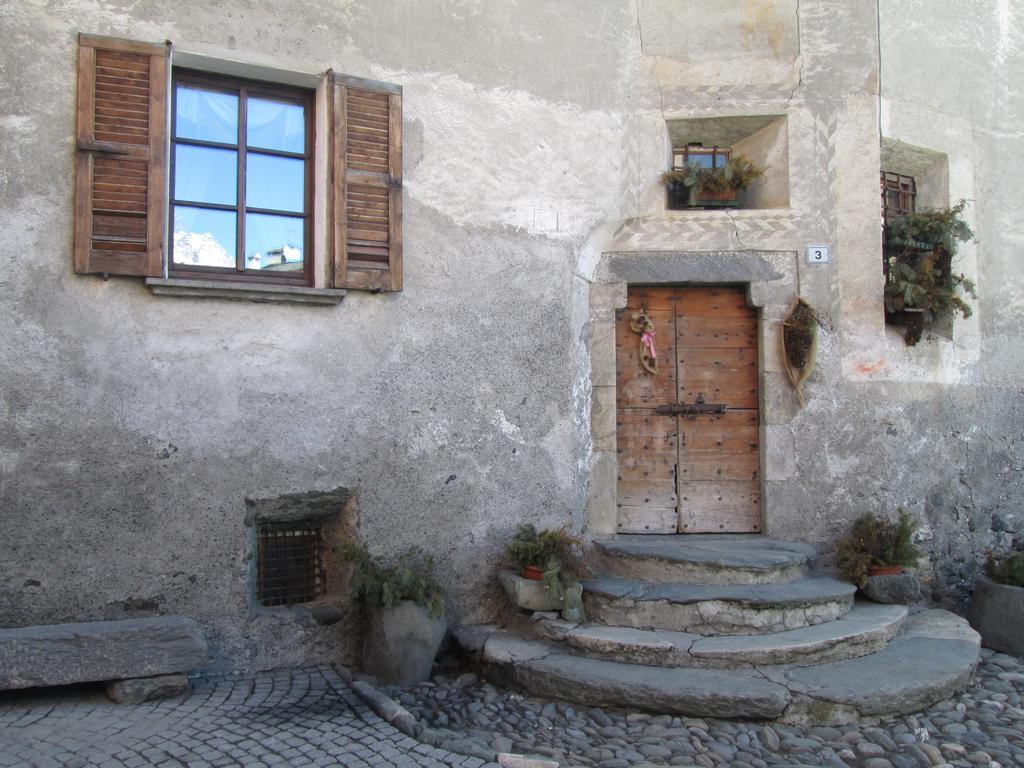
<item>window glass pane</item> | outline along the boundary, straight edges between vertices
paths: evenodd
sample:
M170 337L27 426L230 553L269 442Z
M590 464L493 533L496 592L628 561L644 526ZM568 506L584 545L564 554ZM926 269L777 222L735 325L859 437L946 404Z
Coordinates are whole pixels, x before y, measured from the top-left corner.
M249 97L247 105L247 142L249 146L300 153L305 152L305 109L302 105L260 97Z
M174 195L176 200L231 205L235 205L237 196L237 154L235 150L220 149L179 144L175 148L175 186Z
M173 244L173 264L235 268L236 238L236 216L235 212L206 209L176 205L174 209Z
M704 168L712 168L712 153L695 152L691 151L688 155L687 162L688 165Z
M246 215L246 268L283 272L301 272L303 268L304 218L250 213Z
M179 84L176 89L176 100L175 113L176 137L237 144L238 134L238 95L205 89L192 85Z
M304 160L249 153L247 157L246 182L246 207L270 209L302 213L304 209Z

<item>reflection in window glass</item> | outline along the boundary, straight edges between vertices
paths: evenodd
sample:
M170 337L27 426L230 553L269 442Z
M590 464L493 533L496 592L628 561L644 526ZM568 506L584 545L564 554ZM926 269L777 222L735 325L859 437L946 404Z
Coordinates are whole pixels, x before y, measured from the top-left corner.
M297 217L248 213L245 220L246 268L284 272L301 272L303 267L304 219Z
M175 186L174 195L177 200L185 201L234 205L237 198L237 151L179 144L175 148Z
M289 211L301 213L304 208L304 160L253 153L247 154L246 185L246 203L248 207Z
M175 120L176 124L175 133L178 138L183 138L237 144L238 136L238 95L205 89L190 85L179 85L176 90Z
M247 104L247 142L249 146L290 152L301 153L305 152L305 110L302 105L265 98L249 97Z
M181 265L234 268L236 248L236 212L216 210L177 205L174 207L173 224L173 262Z

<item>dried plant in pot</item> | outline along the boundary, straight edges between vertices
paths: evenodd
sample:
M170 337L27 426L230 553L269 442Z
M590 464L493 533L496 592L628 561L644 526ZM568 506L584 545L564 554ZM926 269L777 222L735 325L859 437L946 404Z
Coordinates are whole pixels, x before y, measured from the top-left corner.
M566 599L578 594L577 583L585 574L582 542L562 528L537 531L533 524L522 524L518 529L512 541L507 548L507 555L525 579L540 581L552 604L566 609Z
M732 156L723 166L711 168L695 164L687 164L662 173L661 180L667 189L669 210L695 207L715 207L734 206L741 191L757 178L764 174L764 170L743 155Z
M384 684L409 686L428 679L436 656L447 629L443 589L435 579L433 559L417 550L409 550L390 561L371 555L365 546L350 540L342 540L341 552L343 559L352 564L352 598L367 607L368 617L363 656L363 668Z
M905 567L916 566L920 554L912 542L918 524L901 508L897 522L869 513L858 518L854 523L849 534L838 542L836 550L838 564L844 576L862 589L866 586L868 577L890 573L901 573Z
M964 275L953 272L953 262L959 243L970 241L974 235L962 217L966 203L962 200L951 209L909 213L894 219L885 229L884 273L885 277L884 297L887 322L905 325L904 339L909 347L917 344L926 325L959 313L964 318L971 317L972 310L964 297L977 298L974 283Z

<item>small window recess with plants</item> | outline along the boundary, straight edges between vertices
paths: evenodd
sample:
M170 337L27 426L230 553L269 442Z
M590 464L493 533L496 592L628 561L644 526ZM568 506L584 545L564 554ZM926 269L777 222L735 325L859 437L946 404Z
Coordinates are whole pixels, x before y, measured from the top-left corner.
M669 169L660 177L666 189L666 210L729 208L753 209L784 208L789 206L788 141L786 117L769 115L667 120L671 152Z
M970 317L973 311L968 300L976 297L974 282L956 268L958 246L973 239L973 235L964 218L966 202L962 200L952 207L948 206L948 162L944 154L911 146L890 140L883 140L880 185L883 246L884 304L887 324L901 328L906 345L913 346L920 341L926 328L947 337L952 335L952 323L955 316Z

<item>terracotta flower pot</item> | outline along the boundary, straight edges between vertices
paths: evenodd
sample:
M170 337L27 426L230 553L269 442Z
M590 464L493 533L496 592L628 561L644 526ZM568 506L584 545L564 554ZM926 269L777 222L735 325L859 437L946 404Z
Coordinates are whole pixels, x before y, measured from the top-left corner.
M523 578L538 581L543 580L544 572L541 567L534 565L529 565L524 567L521 574Z

